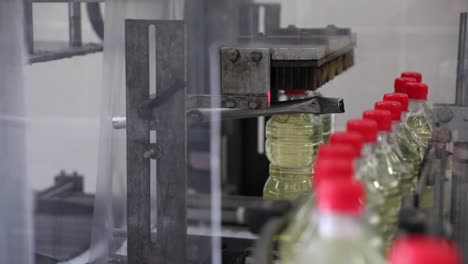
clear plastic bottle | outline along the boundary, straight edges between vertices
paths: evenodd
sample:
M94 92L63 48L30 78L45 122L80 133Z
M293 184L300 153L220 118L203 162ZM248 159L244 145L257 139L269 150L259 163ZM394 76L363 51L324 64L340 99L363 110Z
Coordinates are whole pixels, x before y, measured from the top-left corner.
M459 248L449 241L440 238L423 235L412 235L410 236L405 236L397 239L392 246L389 256L388 264L462 264L462 256Z
M381 209L385 204L385 197L381 191L372 182L363 180L363 182L366 187L367 202L366 207L366 224L373 232L376 236L371 239L372 245L378 249L383 250L383 245L382 236L384 235L383 228L383 223L380 214ZM349 132L341 131L332 133L330 140L330 144L344 144L352 147L355 152L356 159L355 160L355 174L357 179L362 179L364 178L360 175L361 171L360 169L368 155L371 155L369 150L370 144L368 143L364 144L364 138L359 132ZM374 131L368 129L368 133L373 133L373 137L376 138L377 132L376 126Z
M409 105L408 124L416 133L424 145L424 147L420 148L422 157L424 157L432 135L432 126L430 113L426 112L428 108L426 102L428 91L428 85L421 83L406 83L404 86L404 90L409 98ZM432 207L433 201L433 185L427 185L420 197L420 206L423 208L428 208Z
M432 128L431 119L426 109L428 109L426 103L428 91L428 85L421 83L405 83L404 86L404 92L408 95L409 99L409 110L407 123L415 132L424 144L426 148L432 135Z
M404 185L408 185L408 188L410 188L410 192L413 192L416 186L417 180L419 174L419 170L421 162L419 150L414 145L410 138L405 137L401 132L404 126L401 121L402 111L402 104L397 101L380 101L375 103L375 109L380 110L389 110L392 114L392 130L390 136L390 143L393 149L395 149L400 158L406 162L406 163L411 165L411 169L409 174L405 176L402 180Z
M364 144L357 174L364 183L370 188L374 188L384 196L384 200L383 205L377 211L380 221L380 226L375 229L382 237L384 244L383 248L386 249L389 245L396 231L399 212L401 205L402 194L399 183L399 176L393 165L393 162L389 162L386 154L391 153L391 149L387 142L388 136L381 132L377 134L378 124L375 120L363 119L355 119L347 121L347 130L353 132L358 132L363 136L365 144Z
M320 117L322 123L323 129L323 135L322 139L324 143L327 143L329 140L329 138L334 129L334 114L321 114ZM313 94L315 96L323 96L321 92L317 91L314 91Z
M310 195L291 218L290 222L281 235L280 252L282 264L288 264L292 258L303 245L303 243L308 241L312 237L316 235L316 226L311 219L314 214L314 191ZM319 149L318 159L315 165L315 176L314 190L318 187L321 181L329 179L351 179L354 174L354 168L353 164L354 152L351 147L345 145L337 146L322 145Z
M401 77L411 78L415 79L417 83L422 83L422 74L419 72L403 72L402 74L401 72ZM430 121L431 126L432 124L433 116L431 107L427 104L427 101L423 102L423 108L426 115L429 119Z
M322 143L322 125L318 116L304 113L299 114L292 114L276 115L271 117L266 126L266 153L270 163L270 175L264 186L263 197L273 199L295 199L304 194L310 193L311 183L311 167L315 160L317 147ZM283 96L289 99L300 99L305 97L305 91L300 90L290 90L285 92Z
M325 180L318 185L316 201L317 208L316 215L310 219L314 222L310 223L317 226L317 235L310 238L301 248L296 251L296 254L290 257L290 263L301 264L317 263L324 264L374 264L385 263L380 254L373 248L368 246L368 241L361 220L364 210L365 192L362 184L354 180Z

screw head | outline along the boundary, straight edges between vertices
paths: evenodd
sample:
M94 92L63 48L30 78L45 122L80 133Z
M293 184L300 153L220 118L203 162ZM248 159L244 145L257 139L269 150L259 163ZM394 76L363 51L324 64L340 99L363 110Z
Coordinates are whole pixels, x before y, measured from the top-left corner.
M451 109L447 108L440 108L442 109L438 109L436 114L437 116L438 121L442 122L443 123L447 123L453 119L454 115L453 111Z
M146 159L158 159L162 154L162 149L160 145L153 143L151 143L148 147L148 149L143 153L143 157Z
M258 107L258 103L255 101L249 101L248 105L250 107L248 108L255 109Z
M238 50L233 48L229 49L226 53L227 58L234 63L238 61L240 56L240 54Z
M258 63L262 60L263 54L259 51L252 51L250 54L250 60L256 63Z
M233 98L228 98L227 100L226 98L225 105L228 108L235 108L237 105L237 103L235 99Z

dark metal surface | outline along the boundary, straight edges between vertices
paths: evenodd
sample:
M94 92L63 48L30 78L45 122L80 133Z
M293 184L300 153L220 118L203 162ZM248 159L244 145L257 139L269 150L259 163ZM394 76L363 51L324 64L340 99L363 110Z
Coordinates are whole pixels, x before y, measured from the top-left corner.
M461 248L463 253L463 257L466 262L468 259L468 184L468 145L467 141L462 143L454 143L453 150L454 151L452 159L452 191L450 219L453 226L453 238Z
M237 108L204 108L194 109L188 112L189 122L208 122L210 119L210 114L216 111L221 113L221 119L236 119L263 116L268 116L280 114L305 113L317 114L334 113L344 113L344 104L342 99L338 98L312 97L310 98L295 100L291 100L282 102L272 103L269 108L263 109Z
M463 105L468 105L468 56L468 43L467 39L468 29L468 13L464 12L460 14L459 36L458 51L457 74L456 99L456 104Z
M81 3L75 3L69 3L68 5L68 9L69 31L69 43L71 47L79 47L82 45L81 22Z
M24 6L24 20L25 36L25 40L27 48L29 54L33 54L34 50L34 43L33 22L33 7L32 0L23 0Z
M221 50L221 73L222 95L235 96L249 96L251 100L255 99L263 105L267 106L267 97L270 90L270 52L268 48L249 48L223 47Z
M149 26L153 25L155 29L156 93L156 98L167 93L174 83L180 81L185 82L186 69L185 58L185 33L184 22L177 21L126 20L126 55L127 99L127 204L128 252L129 263L171 263L178 264L185 263L186 255L186 160L185 89L178 89L172 96L168 96L165 103L153 105L153 112L157 130L157 143L163 153L159 155L156 175L157 201L156 209L157 213L156 225L157 233L154 250L152 246L150 234L150 169L149 161L144 154L148 149L150 127L149 122L139 117L138 108L149 99ZM177 241L177 250L174 250L173 242Z
M433 141L448 142L453 142L452 169L452 181L451 190L450 213L450 219L453 229L453 239L459 244L463 251L464 260L468 260L468 226L465 224L468 223L468 132L468 107L458 105L440 104L435 104L433 113L434 117L434 126ZM435 187L436 191L443 192L443 189ZM447 158L444 154L446 151L442 153L446 163ZM444 199L440 195L435 199ZM447 164L441 164L442 169ZM444 201L435 201L441 203Z
M145 158L143 154L150 142L150 132L149 121L144 120L139 118L137 110L141 103L147 100L149 96L149 48L148 24L143 22L126 20L125 25L126 90L126 101L127 164L127 220L128 242L127 247L129 263L138 263L147 264L152 263L151 258L151 252L152 246L150 234L151 225L150 220L150 160Z
M35 47L34 54L29 55L29 63L33 63L46 62L66 58L70 58L76 56L80 56L100 52L103 50L102 44L87 43L79 47L70 47L68 43L60 42L35 42Z

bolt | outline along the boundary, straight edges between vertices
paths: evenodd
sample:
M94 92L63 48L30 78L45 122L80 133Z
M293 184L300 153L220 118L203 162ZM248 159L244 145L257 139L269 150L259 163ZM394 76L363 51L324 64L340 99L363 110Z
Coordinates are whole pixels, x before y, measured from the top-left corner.
M443 123L447 123L453 119L454 115L453 111L451 109L447 108L442 108L437 110L437 117L439 121Z
M255 109L258 107L258 103L255 101L249 101L248 105L250 107L248 108Z
M162 154L162 150L160 145L153 143L151 144L150 144L147 150L143 153L143 157L146 159L158 159Z
M189 120L191 124L197 124L203 121L203 117L200 111L194 111L196 110L189 112Z
M226 53L227 58L234 63L238 61L240 56L240 54L238 50L233 48L229 49Z
M233 98L228 98L227 100L226 98L225 105L228 108L235 108L237 105L237 103L235 99Z
M263 54L261 52L257 51L253 51L250 53L250 57L251 61L256 62L254 63L258 63L262 60Z

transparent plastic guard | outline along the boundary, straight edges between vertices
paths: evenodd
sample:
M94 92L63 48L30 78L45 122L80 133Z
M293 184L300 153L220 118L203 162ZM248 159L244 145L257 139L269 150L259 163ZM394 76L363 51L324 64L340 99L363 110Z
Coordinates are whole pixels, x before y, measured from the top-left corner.
M89 257L90 263L105 263L111 260L126 260L130 263L182 263L180 258L185 257L186 263L222 263L221 238L239 235L222 227L222 189L225 171L221 149L223 143L220 109L223 103L221 91L223 65L236 65L237 56L231 56L227 47L238 47L246 65L252 72L244 72L245 82L238 84L247 89L239 94L263 108L267 107L267 93L265 83L269 82L270 48L297 43L302 33L294 29L285 31L287 38L279 38L280 43L270 43L268 38L257 33L280 34L280 19L284 13L277 4L256 5L253 0L194 0L189 1L115 0L106 2L105 23L103 94L100 142L99 166L91 247ZM258 81L253 78L259 68L265 81ZM189 114L195 108L204 110L196 112L202 116ZM259 142L263 143L264 134L258 134ZM265 122L259 118L259 125Z
M0 31L3 35L0 39L0 177L2 181L0 189L0 263L33 263L32 196L29 187L29 181L26 163L26 128L24 70L25 57L24 50L22 10L21 1L7 0L0 2Z

